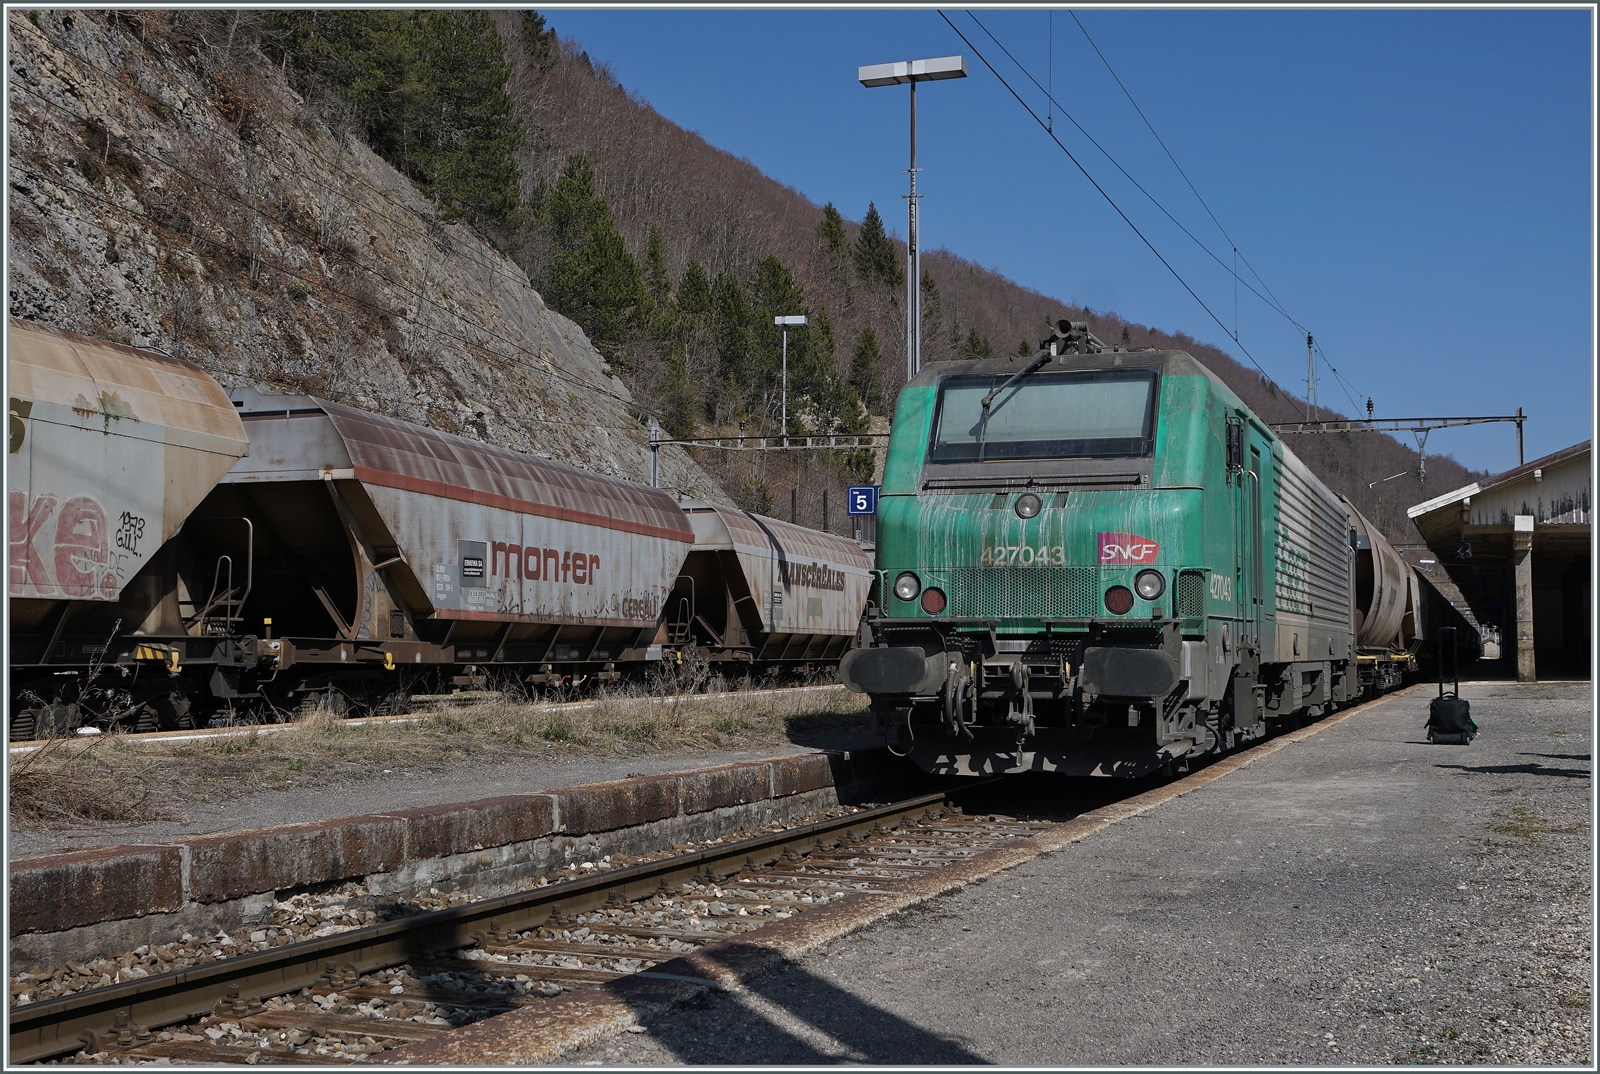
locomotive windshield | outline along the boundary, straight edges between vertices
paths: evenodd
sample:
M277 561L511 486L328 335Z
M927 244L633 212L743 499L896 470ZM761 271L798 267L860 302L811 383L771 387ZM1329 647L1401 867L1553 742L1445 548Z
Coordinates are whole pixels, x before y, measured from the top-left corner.
M995 397L985 417L981 401L1007 378L1006 374L950 376L941 381L928 460L935 463L1048 458L1146 456L1153 448L1156 372L1145 368L1094 371L1041 373L1025 378Z

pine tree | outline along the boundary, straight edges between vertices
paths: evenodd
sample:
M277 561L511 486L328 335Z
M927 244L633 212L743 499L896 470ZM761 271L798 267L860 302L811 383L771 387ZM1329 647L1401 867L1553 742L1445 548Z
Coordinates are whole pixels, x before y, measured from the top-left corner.
M1015 354L1020 357L1027 357L1034 354L1034 349L1026 339L1022 339L1019 344Z
M1128 326L1124 325L1121 332L1121 340L1124 346L1130 345L1130 334Z
M713 337L719 363L719 371L724 380L733 385L743 387L749 383L751 313L748 300L742 287L735 277L725 272L719 272L711 286L711 312Z
M479 11L428 11L419 16L424 44L416 75L432 87L427 104L438 120L432 129L417 132L423 138L414 154L423 175L423 189L434 197L445 220L466 214L477 220L513 223L518 205L519 169L514 155L522 143L522 129L503 86L510 72L502 41L488 13Z
M856 270L863 280L869 282L879 281L890 286L903 285L904 275L895 245L886 233L882 219L873 203L869 203L869 210L863 222L853 251Z
M697 259L690 259L677 288L676 303L679 313L692 321L696 321L706 316L711 309L711 285L703 267Z
M467 215L475 221L511 229L518 222L520 173L514 155L522 143L522 131L503 86L509 73L503 42L486 12L456 11L336 10L286 11L269 15L262 47L271 60L289 70L296 88L309 100L336 98L360 129L362 139L436 202L445 220Z
M662 393L662 426L673 438L686 438L695 436L698 430L698 418L700 406L688 368L687 356L682 345L673 347L666 360L666 375Z
M836 271L843 271L850 249L843 218L831 201L823 207L823 215L818 227L818 237L825 256Z
M874 331L870 325L863 329L855 344L849 374L849 381L869 413L882 413L883 401L878 390L879 366L882 360L882 353Z
M970 359L992 359L994 355L992 344L988 338L980 335L974 325L970 330L963 346L963 356Z
M580 155L571 156L548 198L547 229L555 252L544 292L551 306L578 323L607 358L620 359L619 345L634 335L634 315L647 297L640 271L616 229L606 202L594 189L592 166Z
M820 433L830 432L854 419L859 414L860 405L855 395L840 376L836 360L834 330L826 310L820 308L810 315L810 323L806 328L806 344L797 364L791 336L791 386L798 389L812 415L814 431ZM796 418L795 391L791 389L791 424Z
M776 256L767 256L758 263L750 283L751 329L752 345L751 360L743 381L746 387L777 380L781 362L783 330L772 322L776 316L808 313L804 295L789 269ZM807 364L810 332L806 325L788 328L788 355L792 386L795 372ZM790 414L795 415L794 394L791 390Z
M770 490L765 481L758 476L752 476L745 483L735 498L736 504L743 509L752 513L771 517L775 504Z
M647 246L644 275L650 295L661 306L665 307L670 301L670 279L666 270L663 243L659 228L652 223L650 230Z
M538 11L526 10L521 13L521 29L524 46L528 51L535 64L542 73L553 68L558 57L558 44L556 30L546 28L546 21Z

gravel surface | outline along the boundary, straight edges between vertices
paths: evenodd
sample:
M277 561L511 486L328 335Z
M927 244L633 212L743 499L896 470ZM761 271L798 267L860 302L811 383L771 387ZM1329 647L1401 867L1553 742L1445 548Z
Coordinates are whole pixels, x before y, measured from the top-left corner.
M1476 683L1463 685L1482 732L1469 747L1429 746L1421 733L1431 688L1415 689L1138 818L863 931L734 994L712 996L566 1058L572 1063L1193 1064L1592 1064L1591 689L1589 683Z
M178 838L300 822L310 822L379 811L461 802L509 794L541 791L626 777L693 769L809 751L816 748L863 749L876 745L869 736L842 732L826 740L741 750L708 750L625 756L597 756L554 751L550 758L535 757L500 763L464 762L441 771L412 772L402 769L371 778L315 781L302 786L243 794L218 802L176 804L172 811L183 819L129 824L103 823L94 827L14 829L7 834L8 860L13 860L90 847L160 842Z
M15 1006L46 1002L72 994L193 967L477 901L472 892L434 888L408 896L374 895L362 882L350 881L322 893L303 892L275 902L269 922L237 933L185 933L173 943L141 945L133 950L93 959L33 967L9 976L10 1002ZM830 877L816 879L812 890L756 888L736 883L683 882L676 890L621 907L606 907L580 915L565 927L559 924L523 931L519 937L591 945L600 957L586 962L543 953L522 955L524 965L631 971L697 948L677 939L646 940L606 931L606 926L658 927L735 935L749 927L791 917L797 908L819 905L847 896L850 888L871 888L872 882ZM535 886L574 880L599 870L618 869L695 849L708 848L782 830L791 823L809 823L859 811L859 806L839 806L788 822L774 822L760 828L735 830L713 839L676 845L643 855L609 855L555 869ZM441 973L438 985L449 983L462 992L502 989L508 982L486 974L448 983ZM516 976L517 994L559 995L564 986L530 979L526 974ZM365 976L359 983L393 985L402 974L398 969ZM234 1034L236 1046L282 1044L281 1040ZM268 1001L275 1010L293 1010L293 998ZM185 1039L180 1027L156 1036L158 1040ZM472 960L487 956L469 949L463 957ZM333 1012L325 995L316 1001ZM226 1019L201 1020L202 1028ZM369 1009L345 1012L371 1017ZM310 989L297 994L310 1003Z

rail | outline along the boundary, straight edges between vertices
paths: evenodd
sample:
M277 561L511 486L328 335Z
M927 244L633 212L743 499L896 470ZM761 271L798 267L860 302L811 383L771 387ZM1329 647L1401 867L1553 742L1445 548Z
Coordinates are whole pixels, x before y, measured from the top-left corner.
M119 1041L130 1045L149 1030L204 1016L240 997L268 997L314 986L320 981L354 980L357 976L474 945L487 938L538 927L555 918L649 897L675 884L722 879L809 854L829 844L853 843L874 832L914 824L926 811L942 805L954 792L941 791L732 843L333 935L11 1009L9 1021L10 1062L33 1062L86 1049L94 1051ZM960 794L993 782L985 779L960 788Z

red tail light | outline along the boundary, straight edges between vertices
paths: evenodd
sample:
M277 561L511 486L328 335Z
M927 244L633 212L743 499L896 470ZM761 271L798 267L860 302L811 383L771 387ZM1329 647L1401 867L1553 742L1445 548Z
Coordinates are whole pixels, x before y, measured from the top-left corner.
M1134 603L1133 593L1126 587L1118 585L1108 589L1105 594L1105 606L1112 614L1123 615L1130 611Z

